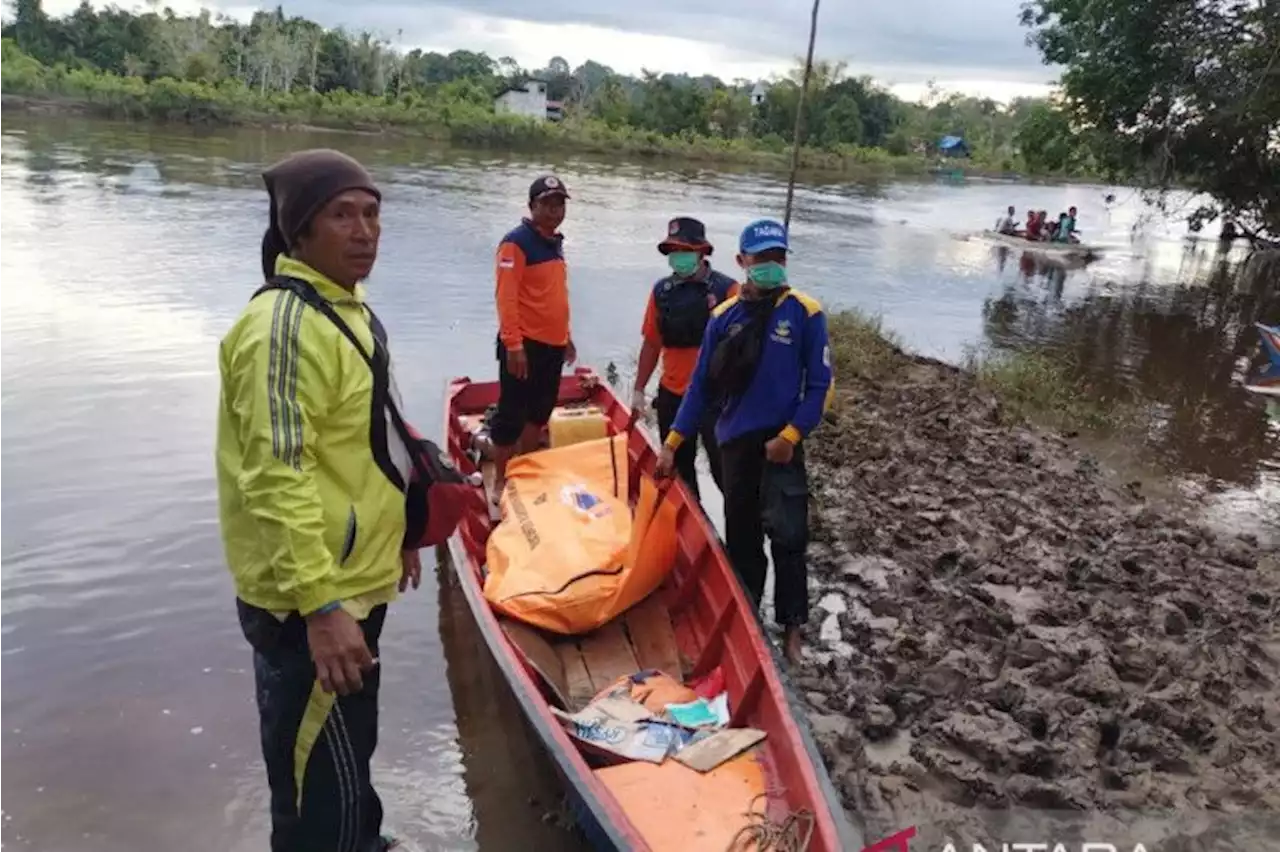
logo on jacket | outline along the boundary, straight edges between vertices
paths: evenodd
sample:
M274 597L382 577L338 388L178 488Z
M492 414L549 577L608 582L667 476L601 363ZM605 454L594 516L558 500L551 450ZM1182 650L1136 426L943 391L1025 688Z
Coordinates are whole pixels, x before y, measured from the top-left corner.
M776 342L788 345L792 344L791 331L791 324L789 319L782 319L776 324L773 332L771 333L770 338Z

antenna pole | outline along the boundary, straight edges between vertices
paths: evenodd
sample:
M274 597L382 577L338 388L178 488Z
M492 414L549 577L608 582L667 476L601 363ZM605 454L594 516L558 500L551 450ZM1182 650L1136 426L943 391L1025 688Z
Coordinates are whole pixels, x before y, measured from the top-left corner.
M788 231L792 214L795 184L799 163L800 150L802 142L804 108L813 65L813 59L820 0L814 0L811 15L811 22L806 60L797 108L793 138L792 162L788 184L784 220L784 225Z

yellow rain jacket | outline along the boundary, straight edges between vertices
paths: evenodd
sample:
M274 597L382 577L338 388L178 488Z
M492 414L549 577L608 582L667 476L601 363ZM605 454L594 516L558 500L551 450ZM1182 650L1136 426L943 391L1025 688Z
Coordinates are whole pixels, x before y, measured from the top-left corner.
M238 596L248 604L279 613L298 611L303 615L336 600L361 619L371 606L394 599L401 570L400 552L405 529L405 496L380 468L375 455L391 460L408 481L408 457L397 438L379 454L373 447L374 387L371 369L332 322L287 290L270 290L252 300L220 345L221 392L217 436L217 473L222 537ZM370 353L374 336L360 285L350 293L300 261L281 255L275 273L308 281L332 304Z

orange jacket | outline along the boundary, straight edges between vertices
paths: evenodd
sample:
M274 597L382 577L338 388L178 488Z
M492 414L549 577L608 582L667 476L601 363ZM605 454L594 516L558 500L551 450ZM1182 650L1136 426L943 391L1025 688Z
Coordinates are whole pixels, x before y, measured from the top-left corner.
M509 349L521 348L525 337L549 345L562 346L570 340L570 315L566 270L562 247L563 235L543 236L527 220L504 237L497 250L496 267L496 299L501 343Z

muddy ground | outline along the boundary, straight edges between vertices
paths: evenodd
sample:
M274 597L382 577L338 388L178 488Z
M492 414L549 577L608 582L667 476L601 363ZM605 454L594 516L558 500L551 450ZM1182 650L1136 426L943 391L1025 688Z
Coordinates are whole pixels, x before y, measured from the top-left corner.
M922 832L912 849L942 849L946 839L996 842L1106 841L1128 851L1139 840L1149 849L1266 849L1280 844L1280 564L1253 539L1220 536L1194 522L1192 508L1145 500L1138 484L1119 483L1062 436L1015 421L966 372L898 353L869 377L837 357L837 417L808 443L813 492L812 596L808 659L791 676L807 706L821 751L846 806L865 823L868 842L913 824ZM1039 820L1051 814L1071 825L997 826L1012 815ZM1156 823L1133 824L1139 810Z

